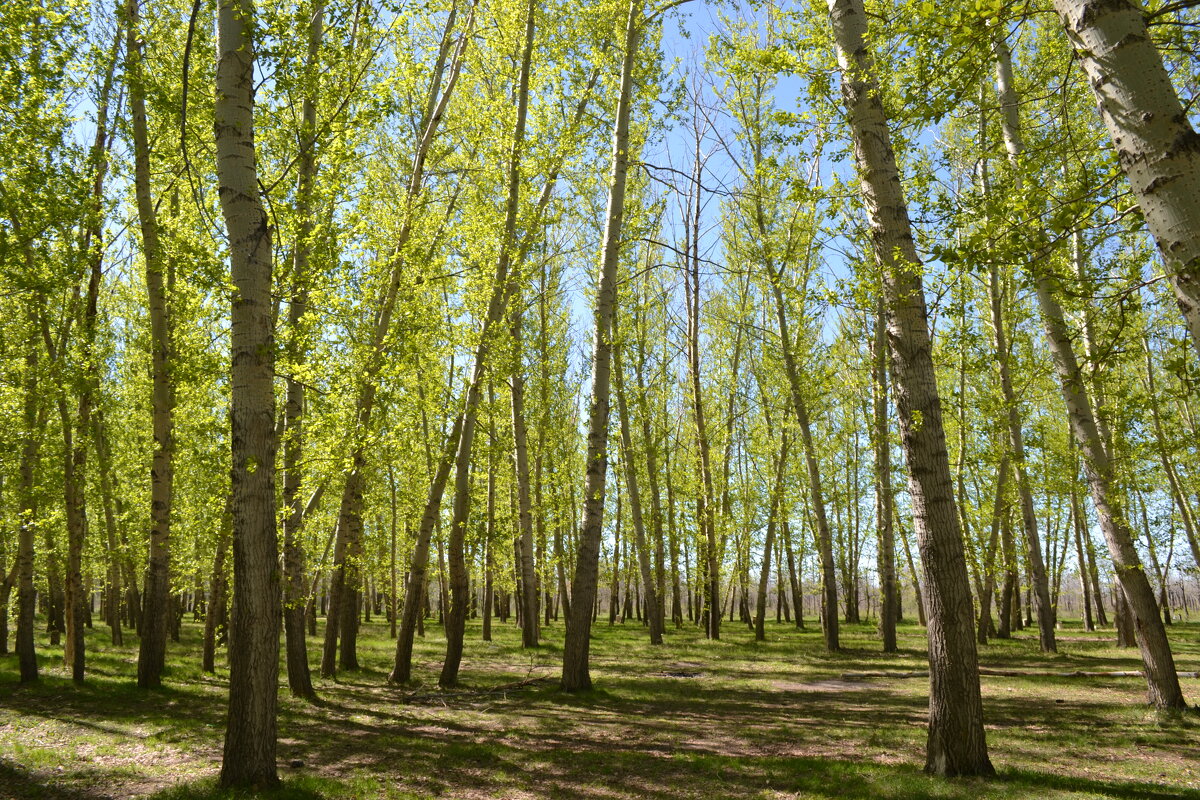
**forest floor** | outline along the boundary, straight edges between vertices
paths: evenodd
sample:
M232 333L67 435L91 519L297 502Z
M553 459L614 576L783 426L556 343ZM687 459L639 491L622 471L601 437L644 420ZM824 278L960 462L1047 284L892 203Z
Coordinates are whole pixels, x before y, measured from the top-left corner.
M1162 719L1147 707L1141 677L981 677L989 748L996 778L936 780L923 774L928 681L925 677L854 677L854 672L918 672L927 668L923 629L902 625L899 654L884 656L871 625L842 626L844 651L829 655L812 620L807 631L771 622L764 643L756 643L744 624L725 623L720 641L708 641L692 627L669 631L666 646L652 649L637 622L610 627L602 616L592 646L593 692L566 695L558 689L562 623L548 625L543 647L524 652L513 624L494 625L495 642L481 642L479 621L470 622L459 691L439 691L435 684L445 640L435 624L417 644L413 671L427 684L403 688L386 686L394 649L383 624L366 625L360 643L362 670L317 682L319 705L295 701L281 679L279 758L283 788L271 797L299 800L401 798L885 798L1122 798L1126 800L1200 799L1200 714ZM43 678L34 686L18 686L15 656L0 656L0 798L205 800L247 796L216 791L226 708L226 672L206 676L199 670L199 626L186 623L181 643L170 645L165 689L141 692L135 686L137 643L114 649L101 629L88 632L88 683L76 688L59 660L43 659ZM1111 630L1088 634L1076 622L1059 631L1060 654L1042 657L1028 631L981 648L982 665L1006 670L1103 671L1138 670L1137 652L1113 647ZM1178 670L1200 671L1200 622L1171 629ZM1189 702L1200 702L1200 679L1183 680Z

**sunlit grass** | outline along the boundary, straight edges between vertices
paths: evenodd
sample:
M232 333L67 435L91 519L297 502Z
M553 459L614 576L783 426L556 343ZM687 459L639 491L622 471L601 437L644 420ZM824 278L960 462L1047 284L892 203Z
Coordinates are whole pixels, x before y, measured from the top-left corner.
M279 798L531 797L762 798L1137 798L1200 797L1195 755L1200 749L1200 719L1162 719L1148 708L1140 678L982 677L990 752L1000 776L987 780L937 780L922 774L927 683L924 678L854 678L855 672L916 672L926 668L923 629L902 625L898 655L883 655L871 625L843 626L843 652L828 654L813 621L806 632L786 624L768 624L767 642L757 642L744 624L726 622L720 641L707 641L695 628L668 629L667 645L656 649L636 621L610 627L604 618L594 628L591 693L563 694L557 687L563 625L546 626L543 647L525 652L512 624L494 624L494 642L481 642L478 620L470 623L459 690L435 688L445 639L434 623L414 649L414 686L387 686L394 645L382 623L367 624L359 641L362 670L315 682L322 701L314 706L289 697L281 680ZM42 643L43 679L35 686L17 686L15 657L0 657L0 797L89 799L146 796L167 800L244 797L215 789L223 738L226 691L224 664L213 677L199 671L199 625L188 622L181 643L171 643L164 689L148 692L136 688L136 641L116 649L99 628L88 635L89 681L79 688ZM1074 622L1060 630L1060 654L1043 656L1030 636L994 642L980 652L986 666L1036 670L1137 670L1137 652L1112 647L1110 632L1086 633ZM1200 670L1200 624L1177 624L1171 632L1179 670ZM1184 679L1188 699L1200 700L1200 680Z

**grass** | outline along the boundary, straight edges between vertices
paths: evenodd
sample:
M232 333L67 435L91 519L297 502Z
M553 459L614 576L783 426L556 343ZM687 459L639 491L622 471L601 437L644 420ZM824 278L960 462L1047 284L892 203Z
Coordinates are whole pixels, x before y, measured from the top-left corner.
M317 682L319 704L300 703L281 691L279 724L281 789L270 797L285 799L536 798L1056 798L1200 799L1200 716L1161 719L1145 705L1145 685L1139 678L982 678L989 747L997 778L940 780L922 774L928 680L920 678L845 679L853 671L913 671L926 668L923 629L902 626L899 654L884 656L870 626L842 626L843 653L824 653L819 632L770 623L766 642L756 643L744 625L726 623L721 642L707 641L693 628L669 632L667 645L652 649L638 624L610 627L604 619L594 629L591 693L565 694L557 689L563 627L551 624L540 649L524 652L513 625L494 625L495 642L481 642L478 621L469 626L460 690L439 691L434 684L445 644L439 627L430 625L414 651L414 673L430 685L388 687L393 648L382 625L367 625L360 639L360 671ZM43 678L36 686L18 686L15 656L0 656L0 798L205 800L251 797L215 789L224 731L226 674L206 675L199 670L199 626L186 624L181 643L171 645L164 689L146 692L136 688L136 642L116 649L102 630L89 631L87 684L74 686L59 659L42 658ZM1060 654L1043 657L1030 636L994 642L980 651L985 666L1061 670L1137 670L1137 653L1112 647L1110 632L1086 633L1075 623L1060 630ZM1176 624L1171 632L1179 670L1200 670L1200 624ZM1183 680L1187 698L1200 701L1200 679ZM514 688L498 688L543 675L547 679Z

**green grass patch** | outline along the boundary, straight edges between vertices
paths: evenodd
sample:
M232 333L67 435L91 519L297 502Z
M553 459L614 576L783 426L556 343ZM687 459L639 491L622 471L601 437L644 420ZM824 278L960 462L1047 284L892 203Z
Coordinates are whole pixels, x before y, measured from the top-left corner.
M114 648L100 629L88 632L88 681L74 686L54 651L41 641L43 679L33 686L18 686L15 656L0 657L0 798L207 800L259 797L287 800L452 797L487 798L1055 798L1200 798L1200 716L1162 718L1145 705L1145 684L1138 678L982 677L990 753L999 774L995 779L939 780L922 774L928 680L898 677L854 679L856 671L908 673L926 668L924 630L902 625L899 654L883 655L871 625L842 626L843 652L825 653L819 632L770 623L766 642L756 642L745 625L726 623L720 642L707 641L695 628L668 629L666 646L652 648L641 624L610 625L600 621L592 646L593 691L568 695L557 688L563 626L547 625L545 646L526 652L513 625L493 624L494 642L481 642L478 621L470 623L459 690L436 689L445 638L433 623L415 647L413 686L387 686L394 646L383 624L366 624L360 637L361 670L316 682L321 701L311 705L289 697L282 677L279 721L281 789L270 793L223 792L216 787L223 741L227 675L221 663L215 676L200 672L200 625L185 623L181 642L171 644L164 688L146 692L135 687L137 641ZM1060 654L1039 654L1035 638L1023 634L981 649L982 664L1006 669L1115 671L1139 669L1137 652L1113 647L1110 632L1087 633L1074 623L1060 630ZM1200 670L1200 624L1176 624L1170 632L1180 671ZM1200 701L1200 680L1184 679L1188 699Z

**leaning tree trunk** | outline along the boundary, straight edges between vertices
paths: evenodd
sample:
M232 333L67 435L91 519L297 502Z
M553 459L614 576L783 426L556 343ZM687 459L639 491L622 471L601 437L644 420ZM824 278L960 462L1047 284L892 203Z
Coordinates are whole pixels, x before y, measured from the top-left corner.
M233 294L231 308L231 356L232 532L234 579L229 652L230 675L229 710L220 782L223 787L269 787L278 783L276 767L276 722L281 601L279 555L276 527L275 469L277 442L275 423L274 370L275 343L272 294L272 248L270 228L259 190L254 135L254 11L249 0L220 0L218 8L218 52L215 107L216 163L221 206L228 234Z
M1147 17L1137 0L1054 0L1054 4L1098 102L1100 115L1117 149L1117 154L1148 227L1157 244L1196 353L1200 353L1200 139L1190 123L1147 27Z
M777 270L773 265L767 264L779 331L781 350L790 391L791 405L798 423L804 452L808 487L815 519L814 532L821 565L821 619L826 648L832 652L840 648L837 594L837 584L833 545L833 534L828 522L824 491L812 433L812 428L800 366L796 363L781 284L781 267ZM759 227L765 238L766 230L759 210Z
M612 322L616 309L617 273L624 213L634 68L643 24L641 0L630 0L626 26L620 88L615 118L608 203L595 308L592 372L582 526L576 557L576 568L572 588L572 605L563 652L562 689L572 691L590 689L589 646L593 607L597 596L598 564L602 530L607 469Z
M1053 360L1060 379L1061 389L1070 417L1072 432L1084 459L1084 466L1101 530L1108 543L1120 592L1133 618L1135 639L1141 652L1148 689L1149 701L1159 709L1185 709L1186 705L1175 668L1173 657L1154 594L1136 549L1131 531L1120 504L1111 458L1103 444L1062 310L1050 281L1045 275L1037 275L1035 285Z
M165 652L168 629L170 583L170 538L174 459L173 415L174 395L169 366L172 344L170 304L164 284L165 255L160 244L156 208L151 189L150 145L145 104L144 72L142 68L142 35L138 27L138 0L129 0L127 30L126 67L134 149L134 183L142 240L151 334L153 432L155 443L151 472L151 532L138 661L138 685L144 688L160 686L165 662Z
M475 17L473 6L465 25L465 30L455 43L453 33L456 23L456 5L447 17L432 75L432 82L424 114L422 133L416 146L404 199L405 207L403 221L393 245L379 305L371 325L370 340L362 377L358 385L354 414L355 435L352 439L351 470L344 485L339 510L333 579L331 583L321 670L323 676L333 675L339 662L343 669L357 668L357 615L361 576L357 556L362 550L363 473L367 466L366 436L371 424L378 385L378 375L385 362L385 347L404 277L406 247L415 228L416 207L424 186L426 160L445 111L461 73L462 57L473 29ZM430 489L440 501L443 486ZM341 656L338 662L338 637L341 641ZM444 70L447 74L444 90L442 84Z
M935 375L921 272L872 57L865 43L867 22L862 0L829 0L829 11L843 74L842 87L876 258L882 270L882 284L902 443L909 469L913 512L925 576L931 685L926 770L939 775L986 775L994 772L987 753L969 583L950 470Z
M407 683L411 678L412 651L422 607L427 606L427 577L431 539L441 513L441 505L445 487L454 464L463 422L463 415L459 413L447 437L442 454L436 465L436 470L419 527L411 558L393 669L388 678L391 683Z
M1047 577L1026 461L1019 404L1011 378L1010 361L1011 355L1004 316L1003 295L997 266L993 264L989 275L990 301L993 334L1009 438L1009 445L1017 483L1030 580L1032 584L1039 629L1039 644L1042 652L1057 652L1054 608L1051 603ZM1006 59L1000 58L1001 81L1011 86L1011 66Z
M1030 265L1038 303L1075 441L1079 446L1101 529L1108 543L1118 582L1135 620L1135 635L1143 660L1150 702L1159 708L1177 709L1186 707L1175 669L1173 658L1152 588L1146 576L1120 503L1111 457L1097 422L1097 414L1087 390L1058 294L1044 266ZM1003 112L1001 118L1005 144L1016 175L1015 188L1021 190L1020 158L1023 152L1018 99L1013 79L1010 53L1002 41L996 46L998 94ZM1039 230L1034 236L1043 237L1036 251L1046 254L1050 248Z
M1143 337L1143 348L1145 353L1146 373L1145 384L1155 432L1155 445L1169 485L1172 499L1180 515L1187 541L1193 557L1193 563L1200 567L1200 544L1194 512L1189 504L1170 451L1159 405L1159 397L1155 382L1155 370L1149 340Z
M517 122L509 171L509 191L506 206L505 235L497 261L489 303L476 349L473 368L462 415L463 423L455 459L455 489L452 520L448 541L448 556L451 594L449 612L445 617L447 648L439 683L443 688L456 685L463 650L467 605L470 599L469 582L464 553L465 534L470 510L470 467L482 382L494 344L492 330L501 322L519 279L510 275L513 239L516 231L520 181L520 166L528 101L529 64L532 54L534 21L532 8L528 11L525 45L518 96ZM535 646L537 642L537 593L533 561L532 528L529 506L529 477L527 443L523 414L523 387L514 385L514 423L519 425L515 446L518 481L522 589L521 593L524 646ZM519 315L513 325L522 324Z

